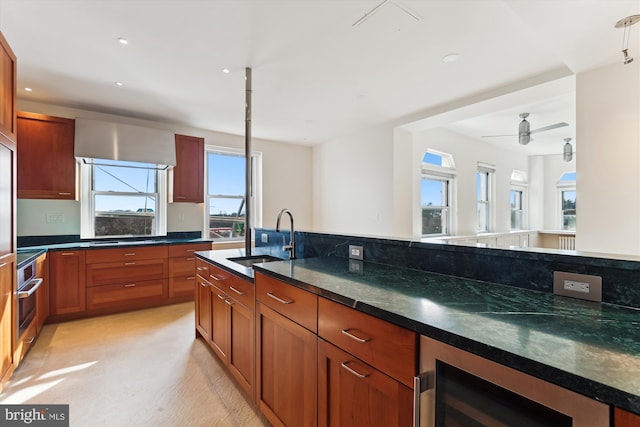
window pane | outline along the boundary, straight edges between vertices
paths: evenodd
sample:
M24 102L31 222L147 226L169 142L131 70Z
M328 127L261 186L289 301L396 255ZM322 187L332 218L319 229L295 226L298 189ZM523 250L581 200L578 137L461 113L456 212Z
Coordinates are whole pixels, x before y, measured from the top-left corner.
M245 220L245 206L243 197L209 197L209 238L238 238L244 236Z
M156 182L157 172L154 165L130 162L117 162L113 161L111 163L123 166L101 165L97 164L93 166L94 185L94 191L132 192L133 193L152 193L156 192ZM138 167L130 167L134 165Z
M95 236L150 236L155 234L156 209L155 197L131 195L132 196L112 195L95 195Z
M446 181L424 178L421 181L421 206L446 206Z
M241 196L245 194L245 158L241 156L218 153L208 152L208 193L212 195L232 195Z
M447 209L443 208L422 208L422 235L433 234L446 234L448 226L447 221L448 216L447 213Z
M562 175L560 179L561 182L567 182L576 181L576 172L567 172Z
M423 160L424 163L433 164L433 165L442 166L442 156L438 155L428 152L427 151L424 155Z

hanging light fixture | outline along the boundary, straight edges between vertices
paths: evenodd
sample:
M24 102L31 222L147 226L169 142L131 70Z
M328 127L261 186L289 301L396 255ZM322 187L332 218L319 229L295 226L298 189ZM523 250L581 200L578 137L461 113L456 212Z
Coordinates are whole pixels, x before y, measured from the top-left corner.
M564 140L565 142L563 150L563 160L566 162L570 162L573 158L573 150L572 146L570 142L573 138L565 138Z
M628 47L630 35L630 27L636 23L640 21L640 15L632 15L618 21L615 25L615 28L623 28L623 35L622 48L621 50L623 54L623 64L628 64L632 62L634 58L628 55Z

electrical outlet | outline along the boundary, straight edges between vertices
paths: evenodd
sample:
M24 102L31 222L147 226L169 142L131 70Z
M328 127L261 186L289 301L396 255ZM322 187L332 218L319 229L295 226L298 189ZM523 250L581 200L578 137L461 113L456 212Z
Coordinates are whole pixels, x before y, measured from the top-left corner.
M600 302L602 299L602 278L599 276L554 271L553 278L553 290L555 294L577 298L592 301Z
M349 257L350 259L363 260L363 246L349 245Z
M268 234L266 233L261 233L261 242L264 243L268 243Z
M62 213L46 213L46 223L51 224L57 224L64 223L64 214Z

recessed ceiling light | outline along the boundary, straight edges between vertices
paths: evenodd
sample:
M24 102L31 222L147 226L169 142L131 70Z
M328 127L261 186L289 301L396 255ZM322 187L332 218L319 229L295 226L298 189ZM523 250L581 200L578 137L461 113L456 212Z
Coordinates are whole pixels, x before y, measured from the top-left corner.
M458 60L460 56L458 54L452 53L453 54L448 54L443 57L442 60L442 61L446 63L450 63L454 62Z
M116 40L118 40L120 44L127 45L129 43L127 39L121 37Z
M226 68L224 68L223 67L222 72L226 74L230 73L230 70Z
M32 92L32 88L28 87L25 87L24 90L28 92Z
M125 85L121 82L117 81L114 83L118 86L122 86Z

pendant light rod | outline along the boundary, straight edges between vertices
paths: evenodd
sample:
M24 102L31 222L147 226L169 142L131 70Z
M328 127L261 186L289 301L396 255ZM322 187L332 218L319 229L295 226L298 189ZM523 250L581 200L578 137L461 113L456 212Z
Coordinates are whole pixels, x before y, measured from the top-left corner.
M252 96L252 69L246 66L245 71L245 252L246 256L251 256L252 237L251 220L251 206L252 182L252 168L251 153L252 149L251 138L251 118Z

